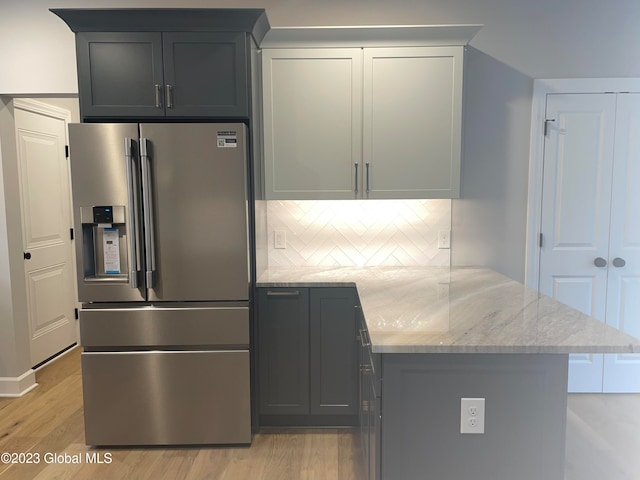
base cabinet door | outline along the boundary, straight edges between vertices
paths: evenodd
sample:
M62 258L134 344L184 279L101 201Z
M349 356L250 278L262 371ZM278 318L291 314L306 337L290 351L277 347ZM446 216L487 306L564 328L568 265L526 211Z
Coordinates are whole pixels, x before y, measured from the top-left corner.
M357 415L357 390L358 384L356 367L357 357L355 340L356 336L356 325L354 312L355 294L354 289L336 288L317 288L311 290L310 315L310 412L315 415Z
M173 445L212 444L247 444L251 442L250 407L249 350L232 351L145 351L123 352L83 352L82 358L85 429L85 440L88 445Z
M258 387L259 422L261 426L334 426L355 425L357 421L358 405L357 350L354 308L356 300L355 289L319 287L307 288L280 288L260 288L258 295Z
M259 389L259 410L261 415L309 415L309 289L305 288L290 289L278 288L276 289L260 289L258 299L259 318L258 325Z

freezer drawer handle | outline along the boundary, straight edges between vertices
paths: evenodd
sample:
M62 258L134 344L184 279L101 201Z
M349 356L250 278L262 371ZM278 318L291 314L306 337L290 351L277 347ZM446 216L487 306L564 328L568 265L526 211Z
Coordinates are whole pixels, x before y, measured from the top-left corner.
M147 138L140 138L140 144L142 167L143 208L145 245L146 275L146 288L153 288L153 274L155 271L155 241L153 227L153 196L151 188L152 183L151 174L151 163L148 153Z
M128 232L130 259L130 269L129 276L131 288L135 289L138 288L138 262L137 231L137 203L136 190L134 185L133 162L133 139L129 138L125 138L125 155L128 199Z

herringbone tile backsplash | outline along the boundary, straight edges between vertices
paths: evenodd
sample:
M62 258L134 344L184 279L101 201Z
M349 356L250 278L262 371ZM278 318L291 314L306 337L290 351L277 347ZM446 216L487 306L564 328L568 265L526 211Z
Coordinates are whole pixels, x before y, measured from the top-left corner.
M269 201L267 207L268 266L448 266L450 262L450 249L437 249L437 238L438 230L451 230L451 200L347 200L343 201ZM274 231L286 231L287 249L274 249Z

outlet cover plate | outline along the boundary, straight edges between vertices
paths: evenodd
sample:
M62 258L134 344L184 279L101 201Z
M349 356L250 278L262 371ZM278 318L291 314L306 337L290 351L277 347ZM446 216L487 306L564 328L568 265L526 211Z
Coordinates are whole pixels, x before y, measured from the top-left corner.
M274 232L274 248L277 249L286 249L286 231L282 230L277 230L275 231Z
M451 237L451 235L450 230L441 230L439 231L438 232L438 249L450 249Z
M462 434L485 434L485 398L461 398L460 432Z

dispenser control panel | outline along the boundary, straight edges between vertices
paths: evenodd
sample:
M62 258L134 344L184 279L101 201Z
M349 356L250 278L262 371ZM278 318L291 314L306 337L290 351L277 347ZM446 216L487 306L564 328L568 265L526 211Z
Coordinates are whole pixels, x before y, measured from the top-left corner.
M110 224L114 223L113 216L113 206L93 206L93 223L100 224Z

